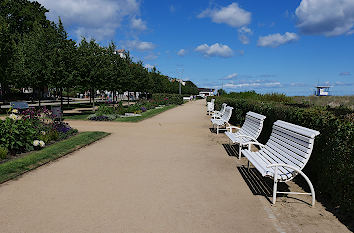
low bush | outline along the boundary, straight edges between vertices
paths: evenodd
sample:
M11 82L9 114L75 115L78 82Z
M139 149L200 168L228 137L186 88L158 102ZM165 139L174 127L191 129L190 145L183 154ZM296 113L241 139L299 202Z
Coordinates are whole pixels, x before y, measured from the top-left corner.
M63 122L55 121L54 118L55 118L49 110L44 108L42 109L28 109L23 111L13 110L9 111L10 115L3 120L0 121L0 146L8 150L9 154L13 155L34 150L34 141L42 141L46 144L52 141L64 139L77 132L77 130L73 129L67 124Z
M8 149L6 147L0 146L0 160L5 159L7 157L8 153Z
M179 105L183 104L183 95L175 94L171 94L160 93L156 94L153 94L152 97L152 101L156 103L157 104L161 105L165 105L174 104Z
M111 121L116 119L116 116L115 115L111 115L107 114L108 115L103 114L99 115L93 114L89 116L88 119L88 120L97 121Z
M251 99L234 98L224 97L214 97L217 109L224 103L234 108L232 116L230 120L232 124L238 125L242 125L247 112L252 111L267 116L262 132L259 138L260 143L265 143L268 139L271 133L273 123L277 120L282 120L313 129L318 130L321 134L316 137L313 151L310 159L305 168L305 172L311 179L319 196L326 199L333 206L338 207L354 213L354 139L354 129L353 112L343 117L339 117L325 107L310 107L304 108L285 104L277 102L267 102Z

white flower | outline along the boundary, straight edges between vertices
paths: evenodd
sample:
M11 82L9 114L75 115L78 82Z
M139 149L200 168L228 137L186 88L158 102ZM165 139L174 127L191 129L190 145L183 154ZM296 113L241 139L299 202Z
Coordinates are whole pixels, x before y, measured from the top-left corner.
M18 109L14 109L13 108L12 113L17 114L18 113Z
M39 141L40 147L42 147L42 149L45 145L44 141Z
M17 120L17 116L14 114L10 114L9 117L10 119Z
M41 131L42 136L43 135L46 135L46 132L45 131Z
M33 142L33 146L36 146L34 147L39 146L40 142L39 140L34 140Z

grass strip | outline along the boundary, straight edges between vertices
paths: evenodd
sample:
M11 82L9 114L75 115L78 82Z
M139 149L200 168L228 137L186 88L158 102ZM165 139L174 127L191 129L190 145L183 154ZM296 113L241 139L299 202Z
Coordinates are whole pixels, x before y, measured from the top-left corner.
M132 117L127 117L119 118L115 119L115 121L122 122L137 122L150 118L168 110L176 107L178 105L170 105L161 108L157 108L148 110L145 112L141 113L142 116Z
M137 122L150 118L159 114L163 112L173 108L177 106L178 105L170 105L168 106L167 106L160 108L151 109L146 111L141 114L143 116L131 117L123 117L115 119L114 121L121 122ZM80 114L67 116L66 117L64 113L64 119L67 120L89 120L87 119L89 115L94 114L92 113L89 114Z
M92 143L110 134L109 133L94 131L96 132L84 132L74 136L68 139L58 142L43 149L39 151L35 151L30 153L26 156L0 164L0 183L3 183L9 180L19 176L27 172L70 153L76 150Z

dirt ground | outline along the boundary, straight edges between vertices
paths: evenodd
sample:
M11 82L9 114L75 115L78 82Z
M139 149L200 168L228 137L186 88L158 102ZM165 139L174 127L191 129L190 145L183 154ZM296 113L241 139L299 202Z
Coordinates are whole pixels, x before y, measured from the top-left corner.
M188 233L269 232L349 232L331 213L327 213L318 202L313 209L306 202L308 197L297 199L280 197L274 207L251 180L257 180L256 171L244 169L245 159L238 160L233 156L229 156L223 145L228 142L224 134L216 135L210 131L210 118L205 113L205 101L196 101L173 109L147 120L137 123L101 122L73 121L69 123L82 131L100 130L113 133L106 138L56 161L0 186L0 232L148 232L157 233L184 232ZM297 189L296 184L291 184L291 189Z

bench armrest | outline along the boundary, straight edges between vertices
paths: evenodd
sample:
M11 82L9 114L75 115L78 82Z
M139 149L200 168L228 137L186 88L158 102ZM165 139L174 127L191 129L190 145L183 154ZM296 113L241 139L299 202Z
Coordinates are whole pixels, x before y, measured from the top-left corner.
M253 142L248 142L241 145L257 145L261 147L262 149L265 145L262 144L257 141Z
M232 129L236 129L240 130L240 128L235 126L231 126L231 125L225 128L228 130L230 130L228 131L232 133Z

